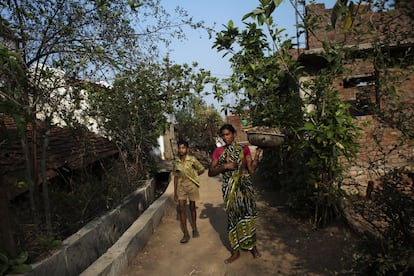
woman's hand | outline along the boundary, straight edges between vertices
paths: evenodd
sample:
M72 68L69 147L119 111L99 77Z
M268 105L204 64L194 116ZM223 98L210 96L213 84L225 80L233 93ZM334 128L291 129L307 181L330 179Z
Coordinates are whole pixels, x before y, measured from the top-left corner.
M236 162L230 162L223 164L223 168L227 170L236 170L238 167L238 163Z
M253 174L258 166L258 164L260 157L262 153L262 149L258 147L257 147L255 151L254 160L252 156L248 163L248 168L250 173Z
M210 165L208 173L208 176L213 177L211 176L215 176L228 170L234 170L238 169L238 163L236 162L231 162L229 158L227 161L229 161L220 166L218 164L218 159L213 159Z
M259 161L260 157L261 153L262 155L263 150L261 148L257 147L255 151L255 154L254 161Z

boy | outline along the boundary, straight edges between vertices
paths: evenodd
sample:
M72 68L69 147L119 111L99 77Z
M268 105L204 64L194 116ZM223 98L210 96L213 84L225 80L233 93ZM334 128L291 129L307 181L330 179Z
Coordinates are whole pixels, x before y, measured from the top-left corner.
M187 227L187 221L185 208L188 197L189 201L189 205L191 213L191 222L193 238L199 237L199 234L196 223L196 207L195 203L199 198L199 175L203 173L205 169L201 163L193 156L188 154L188 150L189 146L187 141L178 141L178 157L174 162L173 170L174 182L174 201L178 201L181 225L184 235L180 242L185 243L189 242L190 236Z

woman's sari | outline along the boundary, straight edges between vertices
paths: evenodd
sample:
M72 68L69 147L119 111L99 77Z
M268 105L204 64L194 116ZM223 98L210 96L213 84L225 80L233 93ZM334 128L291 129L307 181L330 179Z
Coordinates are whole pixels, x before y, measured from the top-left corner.
M231 171L225 171L223 174L223 180L222 189L224 202L228 220L228 232L230 244L234 251L241 249L251 250L256 244L256 228L255 223L257 215L256 208L256 204L250 174L242 172L246 171L244 162L245 154L242 146L234 142L233 144L226 147L218 159L218 165L220 166L227 162L238 162L238 169Z

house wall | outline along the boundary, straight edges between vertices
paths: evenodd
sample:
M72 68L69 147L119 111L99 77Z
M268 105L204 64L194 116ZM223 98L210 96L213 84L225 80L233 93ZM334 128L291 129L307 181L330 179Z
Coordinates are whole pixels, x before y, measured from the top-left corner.
M317 22L321 27L306 32L307 38L307 48L310 49L322 48L322 41L336 41L350 46L355 45L363 46L364 44L371 43L373 39L378 37L378 34L381 34L381 38L390 37L395 43L414 38L412 37L414 26L411 18L405 13L395 10L387 12L373 12L368 5L359 5L358 16L354 17L353 27L358 28L362 32L343 32L343 22L340 17L334 27L331 20L332 9L325 9L325 4L314 4L306 6L306 15L315 15Z
M241 122L243 118L240 116L236 115L232 114L234 115L230 115L226 116L226 123L233 125L233 126L236 130L236 134L235 141L242 144L247 144L250 142L248 142L246 130L249 128L241 125L243 124Z
M355 161L348 164L348 177L345 187L350 192L364 195L368 181L378 181L379 177L393 168L405 166L409 170L414 171L414 164L408 162L414 158L414 144L410 141L402 141L403 133L395 128L380 121L374 115L367 113L355 114L354 123L361 128L361 136L358 141L360 148ZM323 51L321 42L326 40L353 47L357 51L369 51L372 47L371 43L374 35L384 38L384 32L393 33L391 45L412 43L414 39L413 20L395 10L388 13L375 13L368 10L368 6L359 7L364 13L354 21L354 26L360 27L365 31L376 29L374 34L361 37L357 34L344 33L337 23L337 29L333 29L330 20L332 9L326 9L324 4L307 5L307 13L317 15L321 28L308 34L308 39L306 52L314 57ZM346 72L333 83L334 88L340 92L340 98L346 102L353 103L357 100L359 91L364 88L371 93L369 98L374 104L379 99L377 103L383 112L390 112L392 107L386 95L378 95L373 82L375 73L373 63L368 60L357 58L345 65ZM397 68L387 68L387 72L397 76L393 81L396 90L400 97L401 102L405 103L408 108L397 112L414 115L414 80L413 67L405 69ZM309 58L304 65L309 68L307 72L310 76L315 75L313 60ZM399 51L405 51L406 47L399 49L396 45L393 50L397 55ZM357 85L356 80L361 80ZM385 72L375 72L381 74Z
M355 118L355 124L362 129L362 134L358 141L360 148L355 161L349 163L348 174L350 178L345 181L345 189L350 192L360 194L364 196L366 191L366 186L370 180L376 182L380 176L394 168L406 166L410 171L414 170L413 164L407 163L407 159L414 159L414 144L409 142L402 142L400 139L402 135L401 131L385 125L378 121L372 116L368 115Z
M164 149L164 160L172 160L176 158L178 153L177 150L177 142L175 138L174 124L170 123L170 127L166 130L163 137ZM172 121L172 118L169 119Z

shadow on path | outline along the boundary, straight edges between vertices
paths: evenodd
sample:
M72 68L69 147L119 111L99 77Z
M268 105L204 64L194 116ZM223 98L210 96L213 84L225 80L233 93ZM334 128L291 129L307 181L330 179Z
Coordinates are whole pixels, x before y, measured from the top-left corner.
M220 178L211 178L201 174L200 200L197 204L197 225L200 232L200 238L191 238L189 242L183 245L179 242L182 236L176 209L176 205L172 204L159 225L154 231L145 248L128 265L128 269L121 275L125 276L152 275L167 275L174 276L187 275L210 276L223 275L232 276L271 275L305 275L309 276L342 275L353 275L348 273L349 269L352 264L352 253L356 239L341 225L334 225L322 229L314 230L308 221L292 216L285 207L287 196L276 190L273 183L265 183L258 178L254 179L257 203L258 217L257 225L258 247L262 254L262 258L254 259L249 252L241 252L241 256L236 262L229 264L224 264L223 260L228 257L228 251L231 251L227 235L227 220L222 199ZM171 187L167 191L173 195Z
M223 245L227 248L230 253L231 251L231 247L228 240L227 229L227 225L226 214L224 210L224 204L219 204L216 208L213 204L209 203L205 203L204 206L200 214L200 219L206 219L208 218L210 223L215 231L217 232Z

